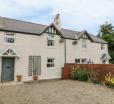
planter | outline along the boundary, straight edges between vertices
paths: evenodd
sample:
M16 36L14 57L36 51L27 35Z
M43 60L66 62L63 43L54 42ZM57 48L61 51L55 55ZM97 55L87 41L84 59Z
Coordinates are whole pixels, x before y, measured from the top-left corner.
M20 82L22 79L22 75L17 75L16 77L18 82Z
M37 75L33 75L33 80L38 80L38 76Z

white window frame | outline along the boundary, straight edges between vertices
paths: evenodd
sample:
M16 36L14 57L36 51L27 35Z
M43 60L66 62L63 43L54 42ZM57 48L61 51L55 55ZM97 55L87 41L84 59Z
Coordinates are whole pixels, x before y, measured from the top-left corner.
M55 42L54 40L47 40L47 46L52 47L54 46Z
M4 39L5 43L10 44L14 44L15 42L15 34L13 33L5 33ZM10 39L13 39L13 41L12 43Z
M78 59L75 59L75 63L80 64L80 59L76 58Z
M51 68L55 67L55 58L49 58L51 57L47 58L47 68ZM48 61L51 60L50 62Z
M75 61L75 63L80 64L86 64L87 60L86 58L76 58ZM76 62L77 59L79 62ZM85 60L85 62L82 61Z
M81 58L81 63L84 64L86 64L87 60L88 59L84 58L82 60ZM84 62L82 61L85 60Z
M34 55L31 55L29 56L29 60L28 61L30 62L28 63L28 76L39 75L41 74L41 56L34 56ZM39 58L40 58L40 61ZM38 64L38 63L40 63ZM39 64L40 64L40 65Z
M82 37L83 39L87 39L87 35L85 34L83 34Z
M52 47L55 45L54 35L52 34L48 34L47 42L47 46Z
M85 48L86 50L87 46L87 39L82 39L82 48Z

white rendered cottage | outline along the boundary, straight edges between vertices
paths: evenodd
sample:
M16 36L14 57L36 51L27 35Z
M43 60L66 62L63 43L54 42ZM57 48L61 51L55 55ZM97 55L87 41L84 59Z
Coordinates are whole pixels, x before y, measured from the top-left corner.
M54 22L49 25L49 26L22 21L1 17L0 18L0 80L3 81L16 81L16 75L22 75L22 80L25 81L32 80L32 78L33 74L38 75L38 79L44 79L61 78L61 67L63 67L65 62L66 63L95 63L99 64L103 63L104 64L109 62L110 57L108 54L107 42L91 34L86 31L79 32L77 31L66 29L61 28L61 24L59 14L57 14L54 19Z

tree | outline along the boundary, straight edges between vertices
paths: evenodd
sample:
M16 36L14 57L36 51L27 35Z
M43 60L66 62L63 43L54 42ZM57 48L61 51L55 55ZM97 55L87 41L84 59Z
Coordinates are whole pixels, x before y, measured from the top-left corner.
M114 28L111 23L106 22L106 23L100 26L100 28L98 36L99 37L108 42L108 45L109 53L111 57L111 58L110 62L113 63L114 63Z
M100 28L98 36L99 37L105 36L110 34L114 32L114 28L111 23L106 22L106 23L100 26Z

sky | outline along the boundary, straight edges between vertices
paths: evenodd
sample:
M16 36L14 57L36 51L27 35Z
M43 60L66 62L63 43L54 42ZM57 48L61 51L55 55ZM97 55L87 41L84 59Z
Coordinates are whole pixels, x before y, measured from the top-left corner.
M99 29L101 24L104 24L106 21L113 24L111 25L114 25L114 0L0 0L0 16L7 17L15 19L27 21L35 23L43 24L48 25L53 22L53 19L55 15L59 13L60 14L62 27L65 28L73 30L80 31L86 30L91 33L95 35L98 33Z

